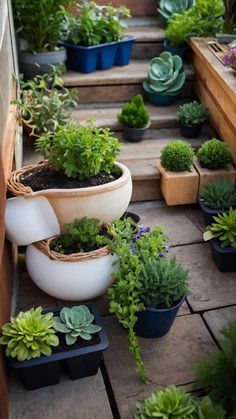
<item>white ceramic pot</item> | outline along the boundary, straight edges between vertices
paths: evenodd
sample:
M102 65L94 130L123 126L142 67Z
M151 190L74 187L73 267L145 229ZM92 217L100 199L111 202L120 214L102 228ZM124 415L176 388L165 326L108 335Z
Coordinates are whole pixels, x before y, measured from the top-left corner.
M63 300L72 301L81 301L93 299L105 293L107 289L111 286L113 282L112 273L115 269L113 263L118 256L109 254L95 259L75 261L70 262L58 260L53 260L43 253L33 244L27 246L26 255L26 264L29 274L36 285L43 291L52 296Z

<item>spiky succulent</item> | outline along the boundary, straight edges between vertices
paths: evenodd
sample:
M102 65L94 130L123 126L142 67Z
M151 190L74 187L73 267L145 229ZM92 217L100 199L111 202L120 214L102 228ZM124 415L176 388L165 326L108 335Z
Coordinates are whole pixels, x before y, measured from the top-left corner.
M161 53L159 57L156 57L151 60L149 68L147 77L144 81L143 86L145 91L149 93L167 94L170 95L178 93L182 87L185 81L185 74L182 62L182 59L178 56L165 51Z
M194 101L192 102L186 103L180 106L179 107L177 114L177 120L185 124L201 124L205 122L208 116L208 110L203 104L196 102L198 101Z
M101 327L92 323L94 318L87 306L81 305L69 308L65 306L60 312L60 316L54 316L56 330L62 333L65 333L65 338L67 345L71 345L76 342L77 338L80 337L85 340L89 340L93 337L91 335L100 331Z
M186 10L187 10L194 5L195 0L160 0L158 11L161 16L165 19L167 20L175 13L182 13Z
M205 241L209 240L213 238L218 238L220 241L220 247L231 247L236 249L236 210L230 209L229 213L224 213L214 217L215 222L208 226L206 232L202 235Z
M214 182L210 183L200 190L200 197L203 199L205 204L210 208L216 210L221 210L226 211L231 208L229 207L236 208L236 189L234 184L225 179L219 179Z
M10 318L10 323L6 323L2 328L2 336L0 339L0 343L7 346L6 351L6 355L13 358L17 358L18 361L28 360L32 358L38 358L41 354L49 356L52 353L51 346L58 346L59 340L56 335L55 324L53 318L53 313L42 314L42 307L34 309L33 308L25 312L21 312L14 318Z

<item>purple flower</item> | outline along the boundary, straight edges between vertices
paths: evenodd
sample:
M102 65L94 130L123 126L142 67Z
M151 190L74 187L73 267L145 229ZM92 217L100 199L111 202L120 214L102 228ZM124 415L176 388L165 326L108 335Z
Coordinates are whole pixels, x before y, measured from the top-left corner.
M233 55L231 54L232 55L228 54L225 54L224 57L224 64L227 66L231 66L233 63Z

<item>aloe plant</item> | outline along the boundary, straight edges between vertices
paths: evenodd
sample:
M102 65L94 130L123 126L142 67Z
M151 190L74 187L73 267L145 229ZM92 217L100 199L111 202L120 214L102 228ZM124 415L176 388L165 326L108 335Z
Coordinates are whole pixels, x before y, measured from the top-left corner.
M168 94L175 94L179 92L183 85L185 81L185 74L181 58L168 52L162 52L159 57L156 57L151 60L149 68L147 77L144 81L143 86L145 91L149 93Z
M220 247L231 247L236 249L236 210L230 209L229 213L224 213L214 217L215 223L213 223L208 227L206 231L203 235L205 241L209 240L213 238L218 238L220 241Z
M168 20L174 13L182 13L192 7L195 2L195 0L160 0L158 11L159 13L163 18Z

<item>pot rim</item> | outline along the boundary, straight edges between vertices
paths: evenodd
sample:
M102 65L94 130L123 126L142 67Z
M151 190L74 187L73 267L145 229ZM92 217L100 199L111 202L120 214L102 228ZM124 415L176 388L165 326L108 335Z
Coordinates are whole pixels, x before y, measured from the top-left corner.
M147 125L145 127L139 128L131 127L123 125L123 129L129 131L143 131L149 128L151 124L151 121L149 121Z
M171 307L167 308L157 309L152 307L148 307L144 309L144 311L157 312L162 312L160 313L169 312L176 309L178 307L183 303L186 297L186 294L183 294L178 301L178 303Z
M59 44L64 46L67 47L84 50L85 51L93 50L94 49L103 47L110 46L118 45L123 42L124 43L132 41L135 41L136 37L129 35L125 37L124 38L117 41L109 42L96 45L88 46L77 45L70 43L66 41L60 41Z

